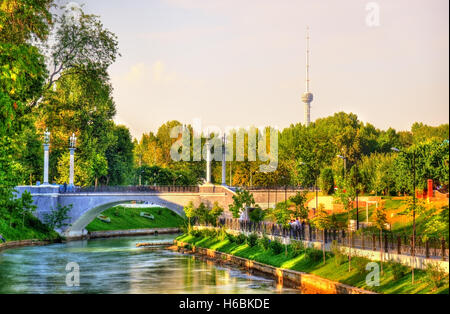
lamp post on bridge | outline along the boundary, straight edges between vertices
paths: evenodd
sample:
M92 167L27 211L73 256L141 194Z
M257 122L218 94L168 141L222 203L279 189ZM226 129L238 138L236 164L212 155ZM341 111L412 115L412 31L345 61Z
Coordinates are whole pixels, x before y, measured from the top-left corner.
M206 184L210 184L211 182L211 144L209 140L207 140L206 145L206 163L207 167L206 172Z
M74 185L74 153L76 149L76 145L77 137L76 139L74 132L70 138L69 144L70 156L70 162L69 181L69 187L73 187Z
M44 133L44 145L43 143L44 149L44 168L43 181L43 185L49 185L49 181L48 177L49 169L48 171L49 165L49 153L50 141L50 137L51 133L50 133L47 128L46 131Z

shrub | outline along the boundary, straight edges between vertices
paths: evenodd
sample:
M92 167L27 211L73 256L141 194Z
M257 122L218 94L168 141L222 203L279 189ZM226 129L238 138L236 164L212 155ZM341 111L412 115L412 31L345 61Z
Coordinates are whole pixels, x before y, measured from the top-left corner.
M360 257L357 257L352 260L352 264L355 268L358 274L362 275L366 273L366 267L369 262L370 262L368 259Z
M269 247L271 251L272 251L274 255L277 255L283 252L283 246L280 241L276 240L270 241Z
M247 237L245 236L246 235L242 233L240 234L236 237L236 241L235 241L237 245L243 244L247 241Z
M253 233L249 235L247 239L247 244L251 247L253 247L257 245L258 238L257 234Z
M392 269L393 279L396 281L400 279L406 275L409 271L409 268L404 265L403 265L400 263L392 261L390 261L385 264Z
M204 230L204 234L207 238L208 237L214 238L218 236L218 232L214 229L206 229Z
M305 257L308 261L317 262L322 260L323 258L323 252L320 250L315 249L311 248L307 248L305 251Z
M192 229L190 233L190 235L191 235L196 238L202 236L202 235L201 231L194 229Z
M441 287L444 283L447 278L447 282L448 280L448 276L439 264L434 262L431 262L426 264L425 271L426 274L425 279L432 287L433 291Z
M258 242L259 246L265 250L266 252L269 248L270 242L269 238L265 235L263 237L258 240Z
M333 240L331 244L331 251L335 258L335 263L337 266L341 265L346 261L347 257L345 254L343 254L341 249L339 245L336 240Z
M293 257L296 257L304 253L305 249L304 245L302 241L292 241L291 245L290 245Z
M236 241L236 236L232 235L234 234L227 233L226 236L226 237L230 243L235 243Z

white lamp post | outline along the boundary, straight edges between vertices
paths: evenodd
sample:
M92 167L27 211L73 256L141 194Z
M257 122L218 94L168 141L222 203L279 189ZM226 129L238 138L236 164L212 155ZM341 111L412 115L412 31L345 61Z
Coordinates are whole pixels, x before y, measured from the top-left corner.
M48 176L49 170L48 172L49 164L49 157L50 137L50 133L47 128L46 131L44 133L44 145L43 143L44 149L44 170L43 185L49 185L49 178L48 180L49 174Z
M206 182L207 184L211 183L211 145L209 139L206 143L206 162L207 166L206 173Z
M70 163L69 182L69 186L74 186L74 154L76 145L77 137L76 139L74 132L70 138L70 143L69 147L70 153Z

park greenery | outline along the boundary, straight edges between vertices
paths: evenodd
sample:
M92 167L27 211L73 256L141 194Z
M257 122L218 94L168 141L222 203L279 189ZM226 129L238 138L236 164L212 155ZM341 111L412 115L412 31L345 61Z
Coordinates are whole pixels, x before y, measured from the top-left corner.
M136 208L117 206L106 210L101 214L110 218L110 223L103 222L99 219L94 219L86 228L89 232L98 231L123 230L127 230L147 228L177 228L183 225L184 221L183 218L176 213L169 209L160 207ZM147 213L149 217L153 216L153 219L149 219L140 215L143 212Z
M416 284L411 286L411 269L393 261L385 263L383 273L380 278L380 285L371 287L367 285L366 280L367 272L365 268L369 260L359 257L353 257L353 268L349 271L348 262L339 250L335 249L331 252L326 252L324 262L322 250L304 247L298 240L287 246L287 255L281 243L276 240L269 240L266 236L256 239L254 235L246 236L242 234L235 236L227 233L225 237L220 237L220 231L212 229L194 230L177 238L181 242L187 243L191 246L202 247L238 256L280 268L310 273L328 279L375 292L389 294L426 294L431 293L448 294L448 275L436 264L430 263L426 270L415 270Z
M14 199L14 187L18 185L32 185L43 180L43 134L45 130L51 131L50 160L50 183L63 184L68 182L69 170L68 138L73 132L78 138L75 161L75 184L79 186L122 185L196 185L202 183L205 173L205 162L173 161L169 150L177 139L171 137L171 129L184 125L178 121L169 121L160 126L157 131L143 134L141 138L133 140L128 127L114 124L116 109L112 93L113 89L108 72L110 66L120 57L118 40L115 34L103 26L100 16L86 14L81 7L74 6L59 8L53 0L3 0L0 5L0 216L3 225L27 227L29 212L25 199ZM230 168L226 180L234 186L319 186L324 194L336 194L345 206L349 205L357 193L380 195L412 195L413 183L412 156L415 156L416 174L415 186L425 190L428 178L443 192L448 192L449 180L449 125L430 126L415 122L409 131L381 130L370 124L362 122L354 113L339 112L331 116L318 119L309 126L298 123L281 130L278 135L279 149L278 167L275 172L265 173L258 171L262 161L250 161L248 135L245 135L244 161L227 162ZM256 207L250 193L241 192L230 209L236 218L247 207ZM449 216L444 211L436 210L425 230L430 234L438 234L446 227L442 220ZM304 220L309 219L303 194L291 200L296 209L296 216ZM278 204L272 213L266 214L282 224L287 222L287 204ZM212 182L221 182L221 162L215 161L212 166ZM214 207L205 204L196 215L202 220L212 222L213 218L201 212ZM247 131L239 128L228 134L235 144L238 133ZM263 219L262 213L251 215L253 220ZM193 134L193 126L186 125L187 129ZM213 217L221 210L215 207ZM392 151L392 147L399 148L399 152ZM2 227L0 233L6 234Z

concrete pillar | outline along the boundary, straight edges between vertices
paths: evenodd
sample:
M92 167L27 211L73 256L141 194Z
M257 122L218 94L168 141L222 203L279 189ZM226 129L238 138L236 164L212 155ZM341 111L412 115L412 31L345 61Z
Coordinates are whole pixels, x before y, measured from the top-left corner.
M49 164L49 144L44 144L44 171L43 184L45 185L49 185Z
M209 141L207 141L206 144L206 151L207 149L206 156L206 162L207 166L206 173L206 182L207 184L211 183L211 145Z
M226 135L223 136L222 151L222 185L226 185Z
M69 186L74 186L74 154L75 148L70 148L70 164L69 181Z

